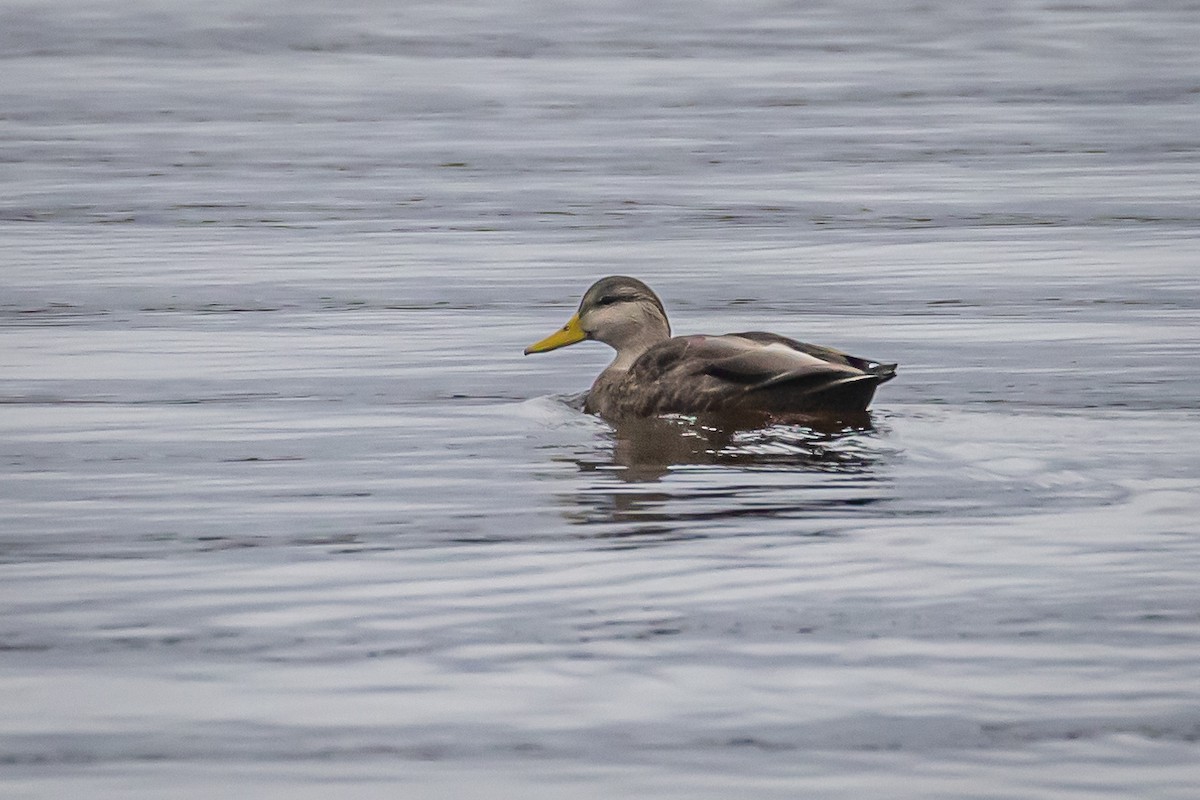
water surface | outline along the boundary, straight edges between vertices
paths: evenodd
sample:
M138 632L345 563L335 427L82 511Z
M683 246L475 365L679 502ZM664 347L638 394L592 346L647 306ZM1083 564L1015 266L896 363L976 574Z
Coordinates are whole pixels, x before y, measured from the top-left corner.
M0 762L5 796L329 797L651 797L1190 798L1200 789L1200 546L1197 243L1200 173L1200 16L1187 4L792 4L544 7L509 4L182 4L0 4L0 465ZM768 329L902 365L864 425L718 432L681 423L613 428L574 408L608 354L595 343L524 359L521 348L561 325L593 278L633 273L660 291L678 332Z

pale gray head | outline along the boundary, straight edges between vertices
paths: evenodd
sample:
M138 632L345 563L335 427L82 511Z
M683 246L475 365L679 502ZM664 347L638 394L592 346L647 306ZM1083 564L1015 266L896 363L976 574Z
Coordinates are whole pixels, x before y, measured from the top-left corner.
M648 286L635 278L624 276L610 276L597 281L585 292L577 312L561 330L527 348L526 354L549 351L587 339L592 339L606 343L627 357L635 356L657 342L670 338L670 327L662 302Z
M670 337L670 327L662 302L646 284L634 278L625 276L609 276L594 283L583 296L578 313L581 327L588 338L603 342L619 350L625 342L651 337L656 341Z

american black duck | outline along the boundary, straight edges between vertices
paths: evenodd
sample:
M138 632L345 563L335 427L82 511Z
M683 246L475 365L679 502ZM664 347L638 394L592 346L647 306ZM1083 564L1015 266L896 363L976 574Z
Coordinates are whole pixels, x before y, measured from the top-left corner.
M560 330L524 349L526 354L546 352L589 339L602 342L617 350L613 362L598 376L586 398L584 409L608 419L651 416L669 413L762 416L770 419L865 412L878 385L895 377L896 366L856 357L828 347L804 343L772 333L756 331L718 335L672 336L665 309L656 294L639 279L614 275L595 282L584 295L578 310Z

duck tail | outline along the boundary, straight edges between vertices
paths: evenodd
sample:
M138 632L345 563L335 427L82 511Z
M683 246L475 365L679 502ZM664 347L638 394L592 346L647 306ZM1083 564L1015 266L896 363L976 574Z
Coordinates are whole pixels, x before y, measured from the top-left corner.
M896 377L898 364L896 363L890 363L888 364L872 364L867 366L866 372L877 377L879 383L884 383Z
M750 390L756 394L773 396L766 404L771 410L792 411L865 410L873 398L876 388L884 379L874 373L862 373L832 377L828 374L823 374L800 371L796 373L786 373L759 384Z

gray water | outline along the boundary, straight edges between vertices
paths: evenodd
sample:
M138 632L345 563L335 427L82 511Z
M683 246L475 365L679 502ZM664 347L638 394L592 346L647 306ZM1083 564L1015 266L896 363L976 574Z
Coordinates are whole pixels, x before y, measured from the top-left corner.
M1193 3L510 3L118 3L0 3L0 793L7 797L834 798L1193 798L1200 794L1200 290L1200 7ZM574 408L608 354L596 343L523 359L521 348L562 325L593 278L633 273L660 291L678 332L767 329L902 365L898 379L881 388L869 424L830 432L796 426L723 433L676 423L616 430Z

